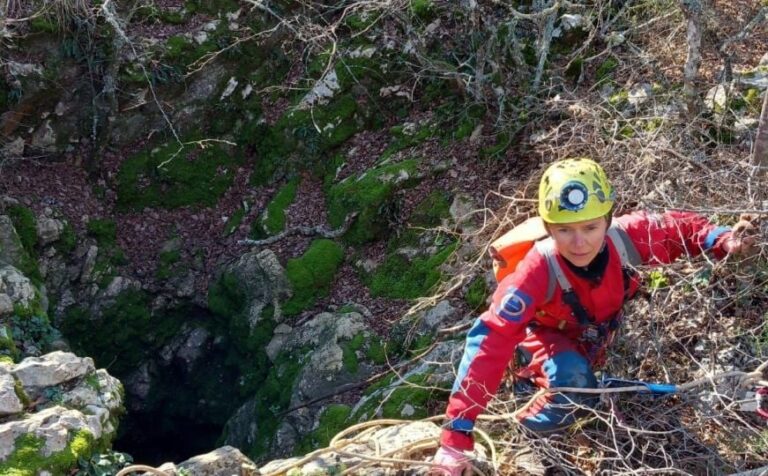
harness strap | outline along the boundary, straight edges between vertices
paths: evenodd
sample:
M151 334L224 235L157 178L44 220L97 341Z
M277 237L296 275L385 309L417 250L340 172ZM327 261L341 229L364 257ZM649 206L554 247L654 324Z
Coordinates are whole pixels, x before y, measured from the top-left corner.
M550 238L534 243L537 249L547 261L550 277L554 276L555 280L549 278L546 299L547 303L553 298L556 283L560 286L564 302L571 307L573 313L582 327L592 325L593 319L582 305L579 300L561 266L556 257L554 241ZM625 290L625 300L629 299L628 290L632 272L631 267L641 264L641 257L626 231L615 223L606 231L620 258Z

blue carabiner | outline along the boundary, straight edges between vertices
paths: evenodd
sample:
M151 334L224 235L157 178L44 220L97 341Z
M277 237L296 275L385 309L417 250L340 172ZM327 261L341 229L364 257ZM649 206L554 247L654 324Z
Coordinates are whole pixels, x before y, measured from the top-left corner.
M636 386L643 386L651 393L660 395L665 394L673 394L677 392L677 386L674 384L658 383L654 383L616 378L606 378L604 375L601 382L601 386L605 388L612 388Z

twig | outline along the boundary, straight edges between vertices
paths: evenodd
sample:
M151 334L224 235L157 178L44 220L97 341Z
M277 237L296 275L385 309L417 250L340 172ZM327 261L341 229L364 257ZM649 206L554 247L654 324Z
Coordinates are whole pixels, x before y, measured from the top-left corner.
M271 244L293 235L299 234L305 236L313 236L318 235L327 238L337 238L345 234L348 230L353 220L357 215L357 211L346 216L343 225L335 230L329 230L323 225L311 227L305 226L299 226L293 227L271 237L265 239L259 240L246 239L238 241L236 244L252 246L263 246Z

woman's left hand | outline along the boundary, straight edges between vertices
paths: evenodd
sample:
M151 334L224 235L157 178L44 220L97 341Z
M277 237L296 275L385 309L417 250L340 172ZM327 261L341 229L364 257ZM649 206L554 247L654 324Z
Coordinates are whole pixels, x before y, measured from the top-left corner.
M751 255L754 251L754 246L757 240L758 230L754 223L756 217L746 214L742 214L739 221L733 227L730 235L723 244L723 249L729 254L746 256Z

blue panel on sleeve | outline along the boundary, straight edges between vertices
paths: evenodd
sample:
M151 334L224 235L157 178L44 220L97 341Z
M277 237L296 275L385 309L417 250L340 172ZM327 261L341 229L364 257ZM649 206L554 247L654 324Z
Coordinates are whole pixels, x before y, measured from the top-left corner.
M712 248L717 240L723 233L731 231L730 227L718 227L711 231L710 231L706 237L704 244L704 251L708 250Z
M529 295L514 286L510 286L502 299L500 308L497 310L497 314L507 321L514 322L519 322L522 316L531 305L532 299Z
M468 432L472 432L474 427L474 422L470 420L466 419L453 419L448 423L448 428L455 431Z
M461 388L461 384L468 372L470 365L479 351L482 343L487 336L490 330L481 319L478 318L468 333L466 340L466 346L452 390L452 394L456 392Z

